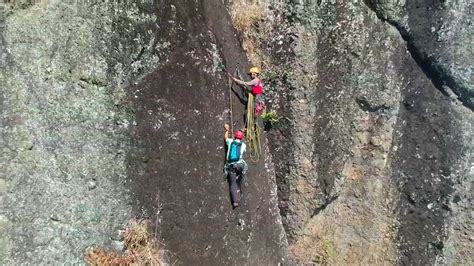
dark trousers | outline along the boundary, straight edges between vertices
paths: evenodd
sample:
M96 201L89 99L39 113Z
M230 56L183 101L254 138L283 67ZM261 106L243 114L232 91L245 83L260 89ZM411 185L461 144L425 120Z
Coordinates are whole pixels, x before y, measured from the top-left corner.
M238 164L232 164L229 166L228 173L228 178L230 193L232 204L237 203L239 203L240 198L239 196L239 192L243 175L244 167Z

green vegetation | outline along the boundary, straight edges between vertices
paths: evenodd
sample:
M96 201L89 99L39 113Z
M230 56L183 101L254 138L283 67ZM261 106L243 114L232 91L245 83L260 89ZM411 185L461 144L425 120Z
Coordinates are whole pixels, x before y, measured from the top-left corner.
M261 116L265 123L266 122L274 123L278 122L279 118L278 114L274 111L267 112L267 111L263 113L262 116Z
M335 260L337 256L337 254L331 241L324 239L321 242L321 249L315 260L316 262L324 265L333 264L337 264Z

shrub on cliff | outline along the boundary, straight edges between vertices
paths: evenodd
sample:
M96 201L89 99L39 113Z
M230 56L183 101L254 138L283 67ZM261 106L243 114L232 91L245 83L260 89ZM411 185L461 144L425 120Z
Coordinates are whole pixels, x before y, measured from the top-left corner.
M86 254L86 261L91 265L145 265L156 266L167 265L164 262L164 251L161 249L156 240L156 236L150 234L150 229L149 222L145 220L138 221L132 220L128 225L124 233L124 244L125 244L123 253L107 250L101 247L94 248Z

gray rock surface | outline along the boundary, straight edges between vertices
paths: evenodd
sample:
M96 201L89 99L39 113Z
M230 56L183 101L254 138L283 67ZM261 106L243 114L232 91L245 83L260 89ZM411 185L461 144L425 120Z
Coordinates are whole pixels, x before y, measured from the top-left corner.
M130 155L129 173L132 183L134 206L150 218L154 218L159 211L158 234L161 241L170 252L170 262L182 265L200 264L205 265L267 265L288 264L287 240L278 210L276 188L271 162L268 157L257 162L252 161L246 152L244 157L248 164L247 185L242 184L240 206L233 210L229 196L229 185L223 172L225 151L223 125L229 122L229 81L227 76L219 67L219 63L226 62L229 72L233 72L238 63L241 72L247 61L236 37L225 5L220 1L187 2L181 5L174 5L173 1L164 1L158 13L163 26L160 32L171 42L169 59L166 63L129 90L141 92L134 101L137 125L133 130L133 148ZM233 130L244 127L244 106L232 92ZM241 88L235 87L236 92Z
M472 245L465 236L473 225L466 218L472 178L469 167L472 149L472 125L473 119L470 102L472 82L472 28L470 24L471 5L460 1L459 5L439 11L439 5L428 6L430 1L413 1L406 4L394 1L279 1L280 5L269 3L276 19L261 23L253 36L262 41L261 50L273 107L284 116L271 134L273 159L276 165L281 209L293 253L302 262L334 263L390 263L397 261L410 264L461 263L466 261L462 254L472 259L472 253L465 248ZM444 21L427 35L447 35L454 37L442 42L426 35L426 26L433 21ZM451 90L458 95L450 98L446 90ZM404 14L411 11L410 24ZM460 204L452 202L455 197ZM454 13L457 19L450 19Z
M121 1L35 1L19 0L0 5L0 264L83 264L84 251L97 245L118 249L124 246L118 233L132 216L153 218L172 263L183 264L291 264L287 248L299 264L468 264L474 261L472 209L473 92L472 5L469 1L319 0L255 0L262 12L245 34L235 35L225 7L241 1ZM239 45L238 37L246 38L248 57L262 64L269 108L278 111L280 118L267 134L265 160L251 164L249 186L244 188L242 206L232 211L227 200L228 185L222 177L221 125L227 120L227 80L217 67L222 60L232 69L249 65ZM240 102L234 101L233 112L244 112ZM241 120L235 118L235 127L243 126Z
M101 3L79 5L72 2L53 1L29 5L2 5L0 22L1 44L1 63L0 74L1 100L0 207L0 264L21 264L82 263L86 248L108 244L118 228L122 228L131 216L131 209L126 189L126 154L129 146L128 127L133 123L133 115L125 103L126 95L123 89L131 80L136 80L160 62L162 49L157 46L156 37L149 32L157 28L156 20L148 5Z
M223 176L222 126L228 115L226 111L228 80L218 67L222 54L225 60L246 64L246 59L240 48L224 5L221 1L209 1L203 4L191 0L178 6L169 1L96 2L50 1L21 1L2 6L1 33L3 59L1 73L2 102L0 176L0 264L83 264L86 249L96 246L118 249L124 246L117 234L131 217L152 218L159 236L169 253L171 262L179 264L198 262L214 265L245 263L257 264L287 261L286 237L278 211L276 188L269 159L253 164L250 173L253 182L246 188L240 208L233 211L228 198L228 185ZM235 111L243 113L243 105L235 99ZM236 128L244 123L236 115Z
M368 4L376 11L379 17L389 22L397 28L407 43L408 49L416 61L438 89L446 93L453 91L462 102L470 108L474 109L474 79L473 70L474 53L473 49L474 31L472 19L474 15L474 2L461 0L435 1L426 0L416 1L382 0L367 0Z

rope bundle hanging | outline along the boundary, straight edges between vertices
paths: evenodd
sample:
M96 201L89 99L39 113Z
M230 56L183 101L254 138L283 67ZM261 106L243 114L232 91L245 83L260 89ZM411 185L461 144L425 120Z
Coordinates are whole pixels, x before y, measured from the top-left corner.
M247 104L246 116L245 123L245 137L247 145L249 150L248 154L253 162L259 162L261 155L261 137L263 130L261 126L255 120L255 111L254 107L255 103L255 98L252 93L248 93ZM233 119L232 100L231 98L233 82L231 78L229 78L229 95L230 127L230 131L233 132ZM223 63L219 64L219 66L222 70L230 75ZM239 71L237 66L234 76L236 76L240 79L242 79Z
M253 162L259 162L261 155L261 136L263 131L261 127L256 123L254 114L255 96L251 93L248 94L246 116L245 125L245 129L246 141L248 145L250 158ZM242 79L239 71L237 70L238 79Z
M246 123L246 128L245 132L246 136L246 140L248 144L249 150L249 154L252 161L255 162L259 161L261 156L261 138L262 130L260 126L255 123L254 110L254 95L250 94L249 93L247 106Z

